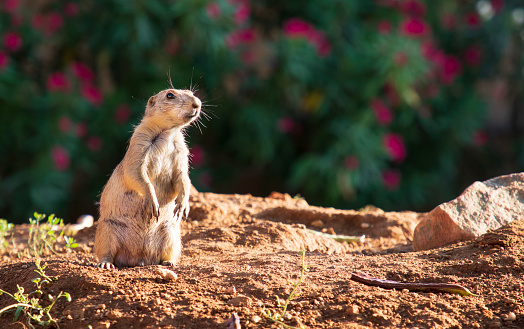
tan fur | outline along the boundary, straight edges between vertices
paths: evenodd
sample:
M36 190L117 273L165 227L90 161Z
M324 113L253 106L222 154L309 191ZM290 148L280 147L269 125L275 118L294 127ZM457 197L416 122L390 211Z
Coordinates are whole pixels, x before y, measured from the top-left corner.
M95 240L95 252L99 260L98 267L109 268L116 266L129 266L159 264L174 264L179 258L181 249L180 230L180 219L187 216L189 212L189 196L191 185L188 173L188 160L189 152L183 137L183 129L199 117L202 102L188 90L167 89L149 99L143 119L132 135L128 149L121 163L117 166L103 190L100 203L100 215Z

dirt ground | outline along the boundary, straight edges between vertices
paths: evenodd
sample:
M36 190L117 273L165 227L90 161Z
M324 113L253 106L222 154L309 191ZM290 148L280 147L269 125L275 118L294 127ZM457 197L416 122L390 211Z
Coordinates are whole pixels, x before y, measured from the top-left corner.
M264 199L247 195L221 195L201 193L192 197L190 215L183 225L183 253L181 261L171 269L179 276L173 281L161 277L157 270L163 266L151 266L105 270L95 268L96 258L92 253L96 226L80 231L75 237L81 245L70 253L58 246L58 255L43 257L46 274L58 277L56 281L44 287L44 295L57 295L61 290L70 293L72 302L60 298L50 312L61 328L226 328L226 320L236 312L242 328L282 328L262 315L262 310L279 311L276 296L283 300L287 298L301 273L301 257L297 250L306 249L305 261L310 267L298 289L299 295L290 302L284 322L290 326L310 328L524 328L524 219L474 240L424 252L414 252L411 246L412 232L421 215L413 212L385 213L373 206L358 211L313 207L303 200L276 193ZM0 288L14 294L19 284L29 292L35 289L31 280L37 277L34 260L16 256L25 246L29 225L18 225L14 230L15 250L12 244L0 254ZM437 293L423 293L370 287L351 280L352 271L361 271L379 278L407 282L432 282L461 284L477 296ZM349 244L311 233L303 227L350 235L366 235L365 242ZM25 317L13 324L14 311L0 316L0 328L27 328ZM0 309L14 303L10 296L0 295Z

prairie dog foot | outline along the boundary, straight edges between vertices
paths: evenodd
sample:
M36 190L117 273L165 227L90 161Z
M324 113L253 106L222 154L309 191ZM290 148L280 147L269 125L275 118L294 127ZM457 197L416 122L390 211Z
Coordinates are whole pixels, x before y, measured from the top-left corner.
M171 267L175 265L175 263L171 261L162 261L161 264L163 266L171 266Z
M115 269L115 267L112 260L104 259L103 258L100 262L95 265L96 268L106 269L110 270L111 269Z

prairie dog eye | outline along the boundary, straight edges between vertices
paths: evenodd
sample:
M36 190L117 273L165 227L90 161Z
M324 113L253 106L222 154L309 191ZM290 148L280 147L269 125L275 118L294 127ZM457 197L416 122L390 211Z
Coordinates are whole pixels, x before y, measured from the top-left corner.
M167 93L166 97L169 99L175 99L176 97L173 93L169 92L171 93Z

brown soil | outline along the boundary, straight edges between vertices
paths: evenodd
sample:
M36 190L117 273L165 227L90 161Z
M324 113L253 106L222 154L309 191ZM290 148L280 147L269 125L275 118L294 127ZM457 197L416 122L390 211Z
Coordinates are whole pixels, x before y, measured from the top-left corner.
M267 198L259 198L243 195L221 195L203 193L193 196L190 217L184 223L184 249L181 261L172 269L179 277L174 281L163 279L155 266L101 270L93 267L97 260L92 253L95 227L80 231L75 237L81 245L70 253L58 246L59 254L45 257L46 273L59 278L54 283L44 286L44 296L64 291L71 294L72 302L60 298L51 311L61 328L166 328L226 328L225 322L234 313L238 314L242 328L281 328L263 316L262 309L278 311L276 296L285 301L301 273L301 257L296 251L304 249L309 270L298 289L299 295L291 301L285 323L308 328L524 328L524 220L520 220L475 240L425 252L413 252L410 237L420 215L412 212L386 213L372 207L357 211L329 209L309 206L305 201L276 193ZM36 276L34 259L16 257L25 247L28 225L15 226L14 240L17 250L11 245L0 256L0 288L14 294L19 284L26 292L35 290L32 281ZM468 297L453 294L421 293L369 287L351 280L351 272L357 270L380 278L405 282L443 282L463 285L477 295ZM310 228L325 229L338 234L357 235L366 234L366 242L350 244L315 235L304 229L304 225ZM0 328L24 328L26 320L22 315L17 323L12 323L14 311L0 316ZM0 309L15 302L8 296L0 295Z

